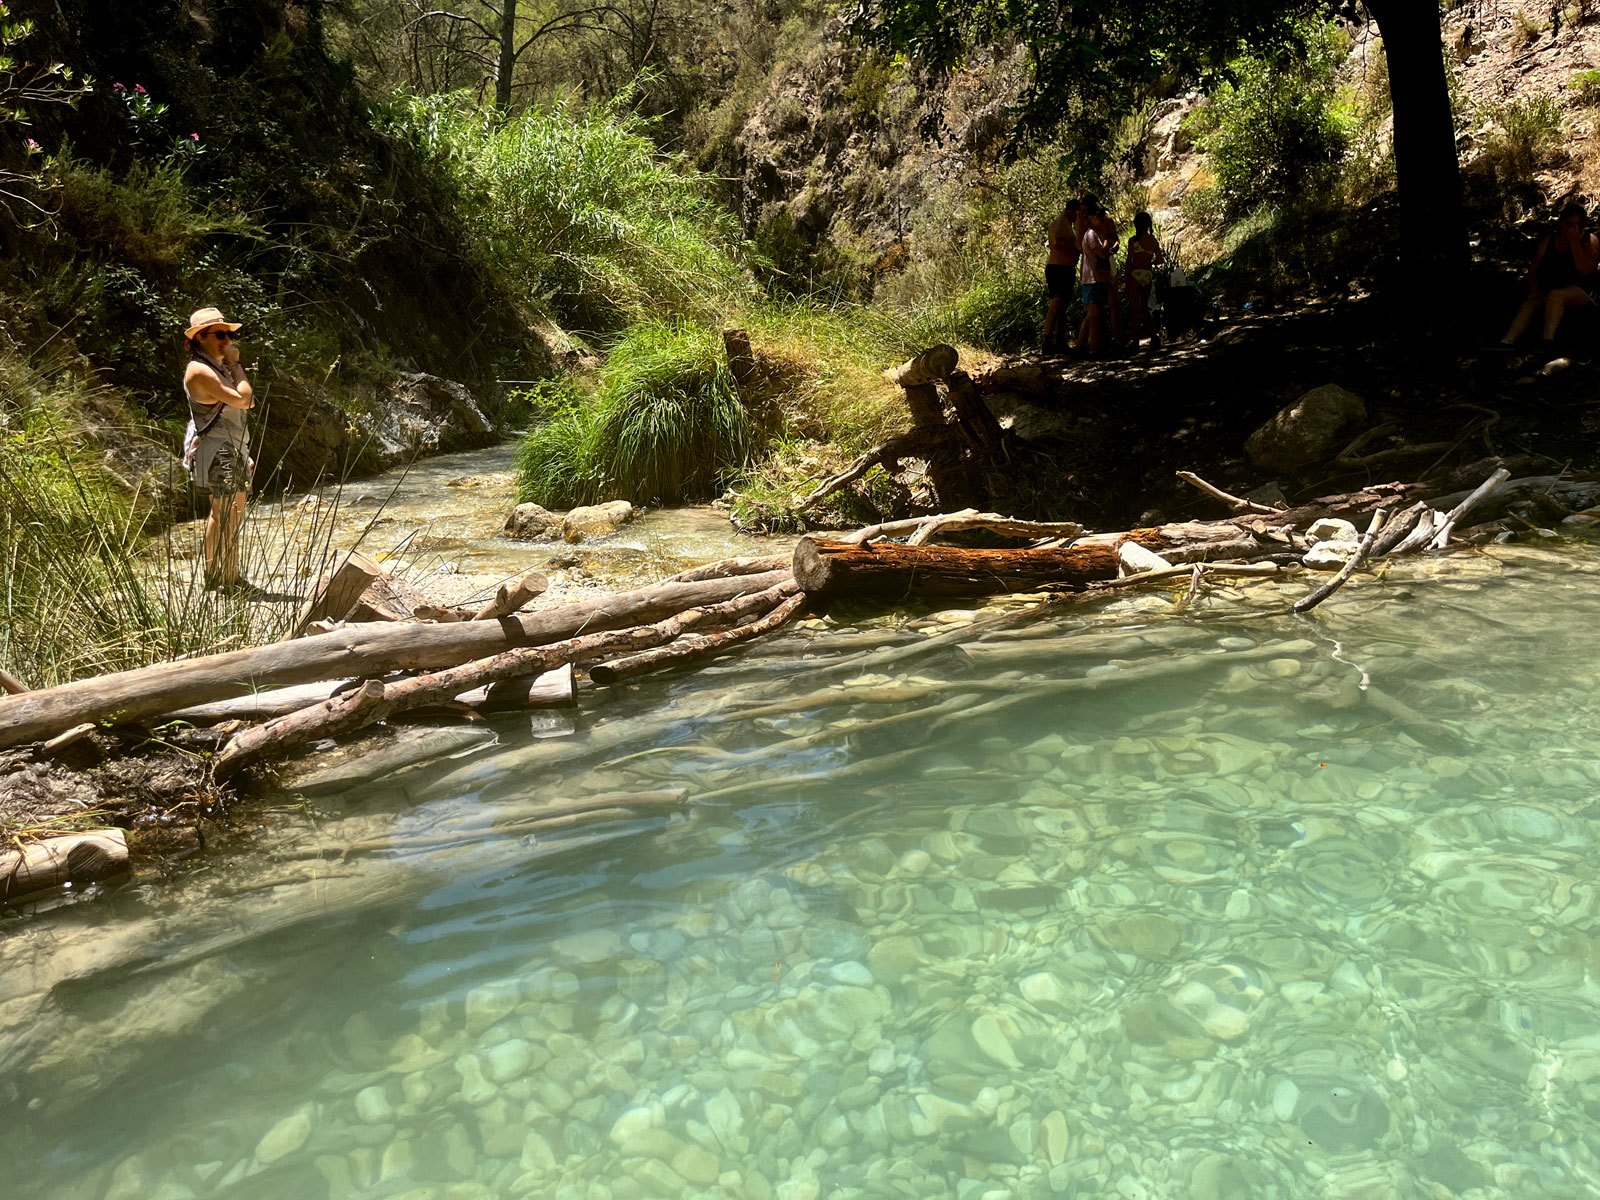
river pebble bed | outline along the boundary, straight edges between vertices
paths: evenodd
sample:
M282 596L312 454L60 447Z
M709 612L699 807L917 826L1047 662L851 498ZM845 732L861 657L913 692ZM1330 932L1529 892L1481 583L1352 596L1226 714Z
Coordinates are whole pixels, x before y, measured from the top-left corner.
M1600 1188L1600 891L1595 610L1600 554L1571 545L1555 551L1505 546L1359 578L1307 618L1285 613L1307 581L1210 587L1179 612L1187 584L996 628L990 610L817 621L706 668L589 694L561 731L526 715L498 720L494 739L306 801L287 793L266 817L271 836L214 851L175 882L132 885L0 927L0 1177L10 1200L188 1200L199 1197L399 1200L920 1197L1456 1198L1593 1196Z

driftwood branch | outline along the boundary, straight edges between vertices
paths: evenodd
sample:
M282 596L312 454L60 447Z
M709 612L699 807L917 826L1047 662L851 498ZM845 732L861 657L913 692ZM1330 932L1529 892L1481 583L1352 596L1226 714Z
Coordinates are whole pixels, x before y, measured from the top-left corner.
M1371 521L1356 550L1333 578L1293 604L1292 612L1303 613L1315 607L1343 585L1366 559L1377 536L1385 521L1387 514L1381 509L1374 513Z
M589 670L590 678L600 684L612 684L654 670L681 665L715 655L729 646L772 631L787 623L800 613L808 598L803 592L787 598L768 614L753 621L722 632L684 639L668 645L594 665Z
M1210 484L1192 472L1181 470L1175 473L1178 478L1226 505L1234 512L1249 512L1267 514L1275 514L1282 510L1230 494Z
M109 878L128 870L128 852L124 832L119 829L102 829L95 831L62 835L11 849L0 850L0 900L8 901L69 883L80 884Z

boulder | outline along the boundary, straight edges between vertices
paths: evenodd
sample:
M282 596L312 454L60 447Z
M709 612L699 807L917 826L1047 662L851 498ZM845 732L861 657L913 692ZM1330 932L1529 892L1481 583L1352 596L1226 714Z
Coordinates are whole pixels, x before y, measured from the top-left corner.
M1327 384L1307 392L1250 435L1244 446L1252 463L1263 469L1289 472L1322 460L1333 448L1342 430L1353 423L1366 420L1366 408L1361 398L1335 384Z
M416 454L434 454L483 447L497 439L494 427L468 390L459 383L421 372L398 373L390 387L386 403L378 409L375 434L381 456L393 463L406 461Z
M511 538L525 540L541 540L558 536L562 531L562 518L537 504L526 503L517 505L504 524L504 534Z
M1154 552L1134 542L1128 541L1117 546L1117 553L1119 561L1119 575L1124 576L1145 573L1151 571L1168 569L1172 564Z
M1306 536L1316 541L1342 541L1359 542L1360 533L1351 522L1337 518L1321 518L1313 523L1306 531Z
M1359 540L1353 539L1332 539L1319 541L1310 548L1302 558L1303 564L1310 568L1324 570L1339 570L1359 550Z
M617 500L596 505L574 508L567 513L562 522L561 533L564 540L570 543L578 543L590 537L602 536L613 532L633 519L636 512L630 502Z

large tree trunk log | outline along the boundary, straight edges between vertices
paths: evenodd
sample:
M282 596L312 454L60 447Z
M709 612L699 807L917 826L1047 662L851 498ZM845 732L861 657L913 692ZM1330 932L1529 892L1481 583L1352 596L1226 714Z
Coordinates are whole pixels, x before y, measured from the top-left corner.
M923 427L928 426L939 427L945 425L945 417L943 403L936 386L930 383L906 386L903 390L903 396L909 410L913 427Z
M109 878L128 870L128 851L123 830L103 829L49 838L20 848L0 851L0 900L7 901L69 883L78 884Z
M0 748L26 744L85 721L135 721L183 707L246 694L264 687L355 675L381 675L397 670L446 668L512 647L542 645L584 631L616 629L769 588L789 578L785 571L682 584L666 584L494 621L433 625L352 626L313 637L112 674L0 699Z
M1206 561L1218 557L1258 557L1278 547L1266 545L1255 535L1227 521L1213 524L1193 522L1082 537L1066 547L988 550L875 543L865 545L806 538L797 544L793 562L795 580L809 593L824 597L849 594L901 597L916 595L971 595L1030 591L1047 586L1080 588L1119 576L1118 545L1131 541L1174 562Z
M350 732L402 710L450 700L462 692L501 680L548 671L561 664L582 662L618 652L643 649L672 640L696 625L713 624L766 609L794 588L793 581L785 579L768 588L676 614L654 624L585 635L547 645L509 650L492 657L386 685L371 679L356 690L237 734L214 760L214 777L222 779L263 756L309 740Z

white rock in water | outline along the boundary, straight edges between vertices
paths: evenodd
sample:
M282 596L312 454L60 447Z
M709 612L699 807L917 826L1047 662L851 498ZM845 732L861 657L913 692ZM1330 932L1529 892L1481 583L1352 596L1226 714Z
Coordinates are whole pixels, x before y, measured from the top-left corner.
M834 965L827 972L837 982L852 986L870 988L875 982L872 972L860 961L846 961Z
M272 1127L261 1139L255 1150L255 1159L264 1164L269 1164L285 1157L303 1147L309 1138L313 1127L314 1108L308 1102Z
M664 1121L664 1108L656 1102L626 1109L616 1120L609 1134L610 1139L620 1147L633 1143L647 1131L659 1127Z
M1040 1122L1044 1152L1052 1165L1059 1165L1065 1160L1068 1146L1068 1129L1065 1116L1060 1110L1054 1110Z
M619 936L609 930L590 930L554 941L554 948L561 955L589 964L601 962L619 955L623 949Z
M1001 1066L1013 1069L1020 1068L1020 1062L1017 1058L998 1018L993 1013L984 1013L972 1022L971 1033L974 1041L982 1052Z
M372 1124L384 1123L392 1117L393 1109L388 1099L385 1088L381 1085L373 1085L362 1090L356 1095L355 1106L358 1117L365 1123Z
M1299 1089L1292 1080L1284 1079L1275 1087L1272 1098L1272 1106L1274 1114L1279 1120L1286 1122L1293 1120L1299 1099Z
M1351 522L1336 518L1323 518L1314 522L1306 531L1306 535L1314 541L1359 541L1360 533Z
M1121 575L1125 577L1150 571L1168 569L1172 564L1154 552L1133 541L1126 541L1117 546L1117 553Z
M495 1046L482 1053L486 1077L497 1083L503 1083L526 1074L532 1060L532 1047L525 1040L513 1039Z
M466 1103L475 1106L486 1103L496 1095L497 1089L483 1077L481 1064L476 1055L468 1054L460 1057L455 1064L455 1068L463 1081L461 1096Z
M1310 548L1302 558L1303 564L1314 569L1336 570L1342 567L1358 551L1359 543L1353 540L1329 540L1318 542Z
M671 1165L673 1169L691 1183L709 1185L716 1182L721 1172L720 1162L712 1155L700 1147L691 1145L685 1147L672 1158Z
M470 1035L476 1036L513 1012L520 1001L520 990L516 984L499 983L478 987L469 991L465 1000L466 1028Z
M1019 984L1019 991L1029 1002L1046 1009L1063 1010L1070 1006L1071 993L1057 976L1049 972L1038 972L1023 978Z

